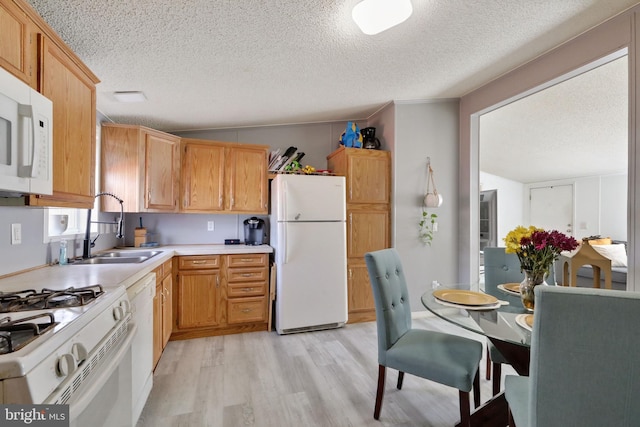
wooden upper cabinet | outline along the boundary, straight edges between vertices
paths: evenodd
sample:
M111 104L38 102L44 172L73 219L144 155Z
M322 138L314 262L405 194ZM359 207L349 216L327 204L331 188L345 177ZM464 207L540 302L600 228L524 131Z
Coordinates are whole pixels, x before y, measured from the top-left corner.
M144 140L145 154L145 210L152 211L176 211L178 206L179 146L180 138L164 133L143 129L142 134Z
M94 196L96 133L95 127L96 119L96 97L95 84L99 81L93 75L89 75L60 48L47 37L38 35L39 63L39 91L53 102L53 196L31 196L28 201L32 205L57 206L88 208L93 206Z
M268 146L232 143L197 139L182 139L181 197L180 210L184 212L217 213L243 213L266 214L268 210L268 191L267 164Z
M227 185L228 190L227 211L253 213L268 213L268 182L267 175L268 149L264 147L254 147L247 145L237 145L229 148L228 152L227 173L228 180Z
M124 211L129 212L174 212L178 210L179 137L139 126L102 123L102 153L101 157L102 191L112 193L124 200ZM103 211L116 211L120 209L117 201L107 197L101 198Z
M32 72L32 63L33 57L32 52L35 53L35 49L32 49L30 32L31 22L25 13L21 10L11 1L5 1L0 4L0 66L5 69L31 86L36 88L35 73Z
M363 203L386 204L390 203L390 184L391 180L390 159L390 153L387 151L360 149L340 147L328 157L328 167L335 173L346 177L347 203Z
M181 152L182 156L181 169L181 202L180 207L182 211L193 212L201 212L222 211L224 207L224 157L225 146L190 140L183 140Z

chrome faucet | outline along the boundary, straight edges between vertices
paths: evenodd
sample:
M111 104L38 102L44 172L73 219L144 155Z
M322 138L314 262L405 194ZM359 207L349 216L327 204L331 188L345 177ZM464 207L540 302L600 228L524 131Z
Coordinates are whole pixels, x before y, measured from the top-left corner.
M89 207L87 214L87 221L84 240L83 243L83 253L82 258L85 259L91 258L91 248L95 247L95 242L99 236L99 233L92 242L90 236L91 223L118 225L117 226L116 238L121 239L123 236L123 200L111 193L107 192L103 192L95 195L94 199L103 196L109 196L115 198L120 204L120 217L116 222L95 221L91 221L91 215L92 209Z

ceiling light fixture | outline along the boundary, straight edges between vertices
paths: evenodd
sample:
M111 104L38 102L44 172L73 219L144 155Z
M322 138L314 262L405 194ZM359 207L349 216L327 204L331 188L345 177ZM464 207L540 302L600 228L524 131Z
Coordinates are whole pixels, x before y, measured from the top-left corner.
M364 34L373 35L386 30L403 22L410 17L413 11L412 5L410 0L364 0L355 5L352 11L352 17L355 22Z
M139 91L120 91L112 93L114 97L117 101L125 103L145 102L147 99L143 92Z

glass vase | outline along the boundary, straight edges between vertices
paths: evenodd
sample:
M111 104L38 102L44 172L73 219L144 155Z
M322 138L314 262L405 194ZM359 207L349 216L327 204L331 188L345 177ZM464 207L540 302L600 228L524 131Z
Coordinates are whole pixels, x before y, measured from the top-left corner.
M525 275L524 280L520 284L520 292L522 304L526 310L533 312L534 310L534 288L539 285L547 285L545 280L547 276L546 270L527 270L523 270Z

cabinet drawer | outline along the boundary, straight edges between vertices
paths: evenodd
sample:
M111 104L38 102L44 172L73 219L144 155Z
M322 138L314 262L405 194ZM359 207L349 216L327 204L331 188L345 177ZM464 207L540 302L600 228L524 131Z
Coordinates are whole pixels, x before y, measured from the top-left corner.
M197 256L183 256L179 257L179 261L178 265L180 270L205 269L216 269L220 267L220 256L201 255Z
M266 301L266 297L252 297L229 300L227 305L228 311L228 324L255 322L262 322L266 321L266 312L267 306Z
M229 283L227 290L227 296L230 297L262 296L266 295L267 287L267 281L261 282L235 283Z
M163 279L170 275L172 271L172 260L170 259L168 260L162 264L162 279Z
M267 265L267 254L235 254L231 255L227 255L227 265L229 268L240 267L265 266Z
M265 281L267 280L267 268L263 267L257 268L233 268L227 270L227 282L232 283L232 282Z

